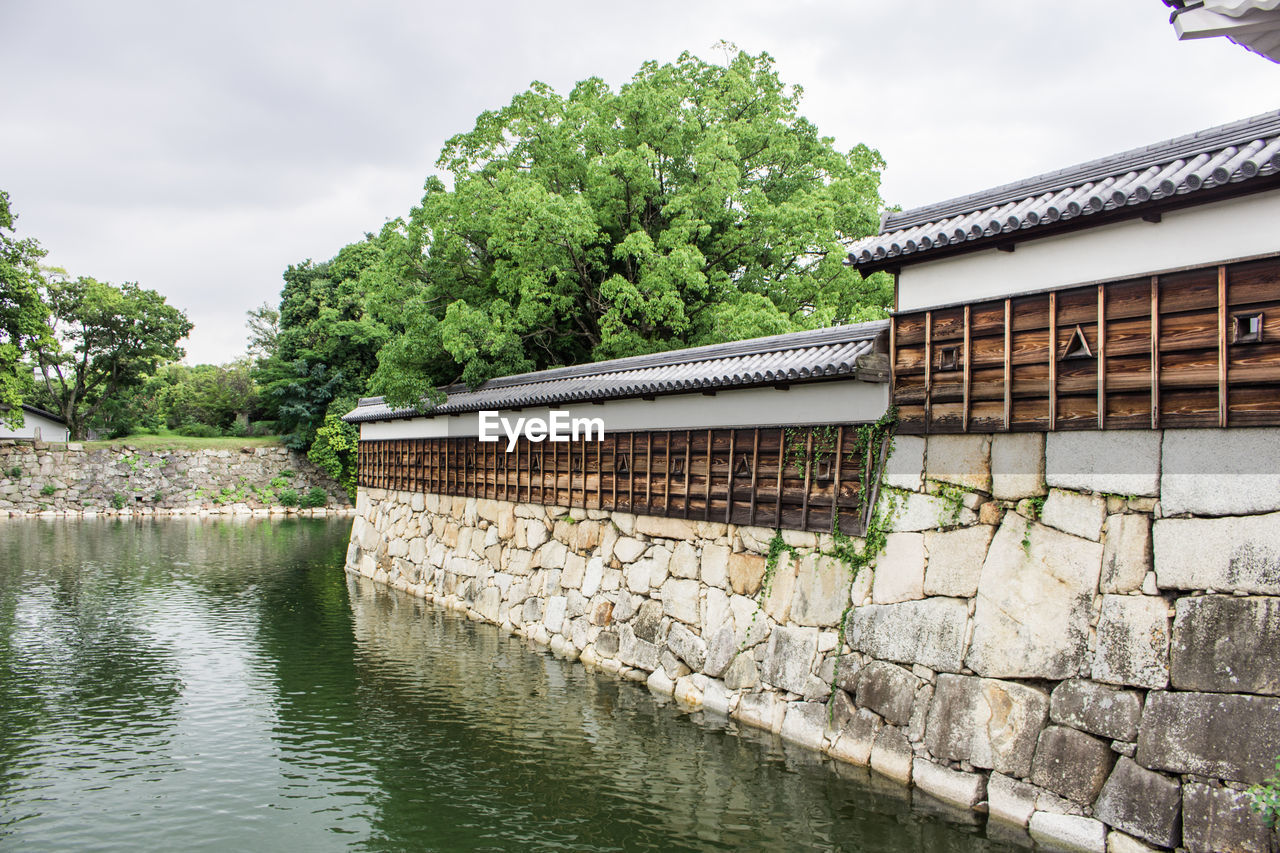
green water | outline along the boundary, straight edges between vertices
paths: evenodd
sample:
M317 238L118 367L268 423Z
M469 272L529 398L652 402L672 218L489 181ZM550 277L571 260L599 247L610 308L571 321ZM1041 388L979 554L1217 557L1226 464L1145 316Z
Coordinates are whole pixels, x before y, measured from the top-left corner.
M682 711L639 686L588 672L498 631L343 575L342 566L349 521L41 521L0 519L0 848L30 850L745 850L1002 850L975 821L852 768L835 765L714 715Z

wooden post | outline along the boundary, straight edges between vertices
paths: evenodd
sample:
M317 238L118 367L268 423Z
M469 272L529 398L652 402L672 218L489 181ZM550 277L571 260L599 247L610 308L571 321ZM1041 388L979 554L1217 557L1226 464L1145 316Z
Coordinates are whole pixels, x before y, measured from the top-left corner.
M665 434L664 465L664 497L663 514L669 516L672 514L670 504L671 466L671 442L672 432L668 430Z
M932 424L931 409L932 383L932 311L925 311L925 341L924 356L925 362L924 371L924 433L930 433Z
M779 427L778 464L776 482L775 519L774 528L781 527L783 483L785 464L785 453L786 429Z
M684 518L689 518L691 510L690 505L691 468L692 461L691 454L691 430L686 430L684 474L683 479L684 513Z
M1225 265L1219 265L1218 270L1217 304L1218 322L1218 393L1219 427L1228 427L1228 359L1227 336L1227 274Z
M710 509L712 486L712 472L713 450L714 442L712 430L707 429L706 478L704 496L704 520L710 520Z
M731 516L734 486L735 470L735 463L734 459L736 451L736 429L731 429L729 441L729 463L727 483L725 521L726 524L731 521Z
M617 437L615 436L610 439L611 455L611 510L617 510L618 453L619 443Z
M837 427L837 436L835 452L833 488L832 495L832 510L830 532L834 533L838 526L839 501L842 475L843 446L844 436L844 426Z
M1048 296L1049 330L1049 361L1048 365L1049 375L1049 416L1048 423L1050 432L1056 429L1057 396L1057 348L1057 307L1056 292L1050 292Z
M596 453L597 488L596 493L597 498L596 509L603 509L603 478L602 453L603 435L595 442Z
M894 403L892 397L894 388L896 387L896 369L897 347L896 334L898 319L895 313L890 317L889 338L889 377L890 405Z
M748 518L748 524L754 525L756 521L756 495L758 480L759 442L759 429L758 427L753 430L753 441L751 471L751 487L750 500Z
M1005 298L1004 303L1004 338L1003 357L1004 377L1004 407L1003 418L1005 431L1009 431L1011 427L1012 403L1012 306L1010 298Z
M800 524L800 530L808 530L807 526L813 463L812 464L814 429L811 425L807 432L804 465L804 491L802 501L802 510Z
M635 499L635 487L634 480L636 468L635 449L635 436L634 431L628 433L629 438L628 479L628 512L634 513L635 509L634 505Z
M651 489L653 472L653 430L646 431L646 468L645 497L645 512L650 514L651 510L652 493Z
M1105 428L1106 416L1106 357L1105 344L1106 338L1105 285L1098 285L1097 290L1097 427L1100 431Z
M964 307L963 350L963 398L962 431L968 432L970 415L971 367L971 320L970 307L967 303Z

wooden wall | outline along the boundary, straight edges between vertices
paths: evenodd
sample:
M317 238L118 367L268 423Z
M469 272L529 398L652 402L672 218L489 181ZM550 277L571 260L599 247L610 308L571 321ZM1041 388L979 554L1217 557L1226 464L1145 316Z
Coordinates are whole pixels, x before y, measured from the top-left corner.
M853 535L863 534L876 487L865 490L866 470L880 471L888 443L851 424L814 427L620 432L609 434L601 441L531 442L523 438L509 454L504 441L483 443L474 438L451 438L360 441L358 483L362 486L713 521L817 531L832 531L837 521L842 532Z
M900 433L934 433L1178 427L1218 427L1280 424L1280 257L897 315L890 330L894 404L898 407ZM1262 313L1261 341L1249 341L1249 317ZM1067 355L1078 334L1090 351L1075 358Z

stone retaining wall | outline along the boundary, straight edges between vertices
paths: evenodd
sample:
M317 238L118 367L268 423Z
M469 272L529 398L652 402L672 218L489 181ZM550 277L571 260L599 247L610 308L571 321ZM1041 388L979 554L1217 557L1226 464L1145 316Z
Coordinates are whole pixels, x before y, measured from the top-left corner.
M907 783L1043 841L1085 850L1269 850L1277 839L1248 808L1246 789L1266 777L1280 751L1280 470L1273 430L1169 431L901 437L886 472L884 506L893 519L883 554L856 578L830 552L831 536L782 531L788 546L762 595L771 529L369 489L360 492L347 569L460 610L658 690Z
M144 450L122 444L87 451L80 443L60 444L0 439L0 515L167 514L261 512L270 508L285 509L278 504L280 491L292 489L301 497L316 485L326 490L329 508L351 506L345 491L300 453L276 446L223 449L182 449Z

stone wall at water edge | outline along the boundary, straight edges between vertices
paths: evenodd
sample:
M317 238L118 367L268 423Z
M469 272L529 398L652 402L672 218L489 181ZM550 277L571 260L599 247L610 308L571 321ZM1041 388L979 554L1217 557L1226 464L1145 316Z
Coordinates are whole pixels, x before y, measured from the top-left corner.
M864 765L1045 843L1083 850L1269 851L1278 839L1249 808L1247 788L1269 776L1280 749L1280 447L1271 429L900 437L884 476L882 515L890 519L884 552L856 577L834 556L831 535L785 531L775 570L766 576L772 529L371 489L360 492L347 570L455 608L599 667L849 762Z
M294 512L280 505L280 494L290 489L300 497L317 485L326 491L328 511L351 506L345 490L301 454L276 446L223 449L180 449L144 450L120 444L87 451L81 443L53 444L25 441L0 440L0 515L188 514L199 513Z

